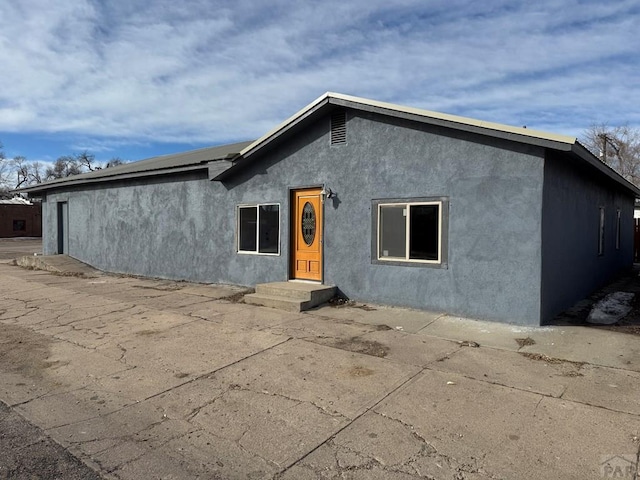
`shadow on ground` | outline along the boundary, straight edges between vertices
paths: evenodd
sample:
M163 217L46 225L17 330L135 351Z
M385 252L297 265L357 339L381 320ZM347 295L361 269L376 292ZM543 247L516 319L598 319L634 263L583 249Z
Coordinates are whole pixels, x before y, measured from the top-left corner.
M557 325L584 326L599 329L611 330L616 332L640 335L640 264L635 264L632 268L615 277L611 282L585 299L579 302L571 308L555 317L548 325ZM635 295L632 304L632 311L617 323L612 325L596 325L588 323L586 320L593 305L607 295L618 291L634 293Z

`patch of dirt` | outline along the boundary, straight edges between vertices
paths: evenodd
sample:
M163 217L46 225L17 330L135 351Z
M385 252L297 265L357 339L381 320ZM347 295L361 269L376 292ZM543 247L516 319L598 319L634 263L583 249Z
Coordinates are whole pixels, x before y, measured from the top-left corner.
M218 299L219 300L227 301L233 303L241 303L243 300L245 295L252 293L256 292L255 291L254 289L247 289L247 290L235 293Z
M173 282L169 282L167 283L163 283L155 285L133 285L133 288L145 289L161 291L175 291L182 290L183 286Z
M536 344L535 340L529 337L525 337L527 338L515 338L516 343L521 347L532 345Z
M393 328L387 325L382 324L380 325L373 326L376 330L377 331L383 331L394 330Z
M352 367L349 371L350 376L357 377L363 377L372 375L376 372L368 368L361 366L354 366L356 367Z
M136 332L136 335L141 336L149 336L157 334L162 333L160 330L143 330Z
M357 308L361 309L365 311L376 311L377 309L368 305L364 304L360 304L362 305L353 305L353 308Z
M330 345L336 348L344 350L383 358L390 352L388 347L376 341L370 341L364 340L358 337L352 337L349 339L341 339L331 343Z
M559 365L564 364L570 364L575 366L579 369L586 364L584 362L580 362L563 359L548 356L543 354L536 353L522 352L518 352L523 356L532 360L545 362L549 364Z
M88 279L97 278L102 275L98 273L90 273L90 274L83 272L77 272L67 271L65 272L61 271L45 270L49 273L56 276L81 278Z
M341 296L335 296L329 300L328 303L330 306L334 307L351 306L355 305L355 302L345 297Z
M354 301L347 298L343 296L338 295L331 298L328 302L329 306L336 307L348 307L357 308L361 309L365 311L376 311L376 308L365 304L358 304Z
M0 369L6 372L16 373L34 378L41 378L45 370L53 365L46 360L50 355L50 351L51 339L44 335L36 333L28 329L19 326L4 324L0 324Z

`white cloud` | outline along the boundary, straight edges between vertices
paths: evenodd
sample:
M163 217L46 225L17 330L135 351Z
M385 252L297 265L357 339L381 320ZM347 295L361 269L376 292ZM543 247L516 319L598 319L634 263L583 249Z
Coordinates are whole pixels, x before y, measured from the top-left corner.
M0 83L0 132L56 132L78 136L83 144L107 149L128 142L220 142L257 137L327 90L513 124L576 134L595 121L640 125L638 82L640 71L636 28L640 15L636 1L603 2L578 0L535 2L410 1L299 2L243 0L231 2L149 0L128 2L8 0L1 3L0 61L4 70Z

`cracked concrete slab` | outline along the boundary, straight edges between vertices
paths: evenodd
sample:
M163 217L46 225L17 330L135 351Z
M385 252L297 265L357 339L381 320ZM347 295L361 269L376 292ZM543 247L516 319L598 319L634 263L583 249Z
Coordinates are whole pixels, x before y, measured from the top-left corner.
M531 472L544 472L540 477L571 479L600 478L599 461L605 450L625 454L638 450L633 438L637 437L640 426L640 418L577 403L513 389L467 378L461 375L426 370L415 380L395 393L374 409L375 412L411 427L439 453L462 464L471 466L479 473L512 478L529 478ZM416 398L425 398L424 403L416 403Z
M611 410L628 413L640 416L640 373L632 371L589 365L584 365L580 370L581 376L567 379L567 386L562 398L567 400L605 408Z
M279 335L291 336L287 332L279 330L272 330L271 327L290 322L296 323L304 318L303 314L281 311L266 307L252 306L242 303L222 303L214 307L216 312L224 312L224 314L214 318L215 321L225 323L230 326L253 330L264 330ZM193 315L198 315L197 311L194 311Z
M205 303L211 300L207 297L202 297L194 295L184 294L180 292L168 292L163 295L152 298L146 298L139 301L141 304L145 304L154 308L154 309L174 311L181 309L185 309L185 307L193 307L195 305Z
M162 478L185 479L196 478L229 479L234 478L252 480L273 478L278 470L276 466L244 449L236 443L202 431L195 431L171 441L136 460L124 465L114 472L120 480L137 480L141 478Z
M248 328L254 328L260 324L261 319L257 321L254 314L250 316L254 321L249 320L244 314L249 307L248 305L238 302L232 302L224 300L214 300L193 305L188 313L188 316L216 323L227 321L235 325L241 322ZM238 315L241 311L242 314Z
M178 326L169 330L152 330L140 332L122 339L117 343L127 351L125 355L127 365L141 366L183 375L201 375L219 369L285 341L289 338L265 332L254 331L250 332L213 324L200 320L194 320L187 324Z
M557 358L561 358L574 361L583 361L587 359L590 364L640 372L640 342L632 341L633 335L596 328L576 326L545 328L531 336L537 344L523 347L520 351L538 353Z
M113 393L135 402L139 402L177 387L184 384L189 381L188 375L178 374L152 368L142 367L133 367L129 366L121 371L108 376L95 379L95 390Z
M88 455L104 469L108 471L114 470L158 448L172 440L180 437L194 430L194 426L187 422L168 418L160 410L147 405L137 404L120 409L116 414L97 417L51 429L47 432L55 439L63 445L73 447L84 454Z
M301 339L322 345L333 346L350 339L361 337L362 335L379 330L377 326L368 325L346 320L336 320L325 317L296 314L291 314L291 318L283 323L279 323L266 330L278 334L287 335L293 338Z
M215 298L227 289L181 282L105 276L95 279L56 276L0 265L0 397L106 478L197 478L376 479L599 478L600 455L637 453L639 445L637 387L640 362L635 338L597 329L575 330L570 327L539 328L490 325L401 309L328 307L310 313L292 314ZM481 348L462 347L457 340L478 340ZM526 336L537 343L522 348L515 340Z
M348 418L328 412L314 404L266 392L258 392L237 388L232 388L204 407L193 417L193 422L210 433L236 443L243 449L281 467L287 467L318 446L350 422Z
M413 427L378 414L367 413L306 458L299 462L283 476L284 479L325 478L350 478L411 479L422 478L455 479L488 478L474 465L462 463L440 453L427 441L416 433Z
M43 384L41 380L33 379L24 374L0 371L0 398L10 406L14 406L18 404L24 403L47 394L53 388Z
M564 393L567 387L569 378L573 375L581 375L581 365L568 362L548 362L532 359L515 352L508 352L482 347L478 348L466 347L461 347L458 351L445 357L440 361L431 365L432 369L444 372L450 372L460 374L474 379L550 396L559 397Z
M425 338L420 336L397 331L378 331L380 330L362 335L361 340L371 342L375 342L380 345L385 349L385 358L398 362L403 363L420 366L427 366L452 354L460 349L460 345L452 341L435 338Z
M515 325L501 324L493 322L474 320L448 315L442 315L433 322L418 331L418 335L425 335L457 341L474 341L483 346L513 351L518 350L519 346L515 339L528 336L533 333L538 333L544 329L552 330L556 327L523 327Z
M97 405L92 402L84 402L82 397L86 398L91 395L84 391L82 396L78 395L78 391L47 394L15 407L14 408L24 416L45 430L90 419L100 415L102 411L102 406Z
M353 419L421 370L416 367L297 340L293 340L246 359L240 364L225 369L210 376L226 388L238 387L272 395L277 395L300 401L312 403L330 414L337 414Z
M97 378L108 376L121 371L127 367L123 363L82 347L66 342L58 342L51 343L49 350L49 355L46 361L44 373L52 383L62 384L77 388L93 383Z
M357 304L353 306L346 305L342 306L336 306L326 305L306 312L306 314L323 316L328 318L348 320L373 325L387 326L398 331L403 331L407 333L416 333L432 323L442 316L442 313L396 308L387 306L375 305L361 305Z
M203 407L208 405L221 396L226 390L223 385L207 376L186 381L185 382L170 389L166 389L161 393L148 400L148 403L162 409L168 417L184 420L191 420Z

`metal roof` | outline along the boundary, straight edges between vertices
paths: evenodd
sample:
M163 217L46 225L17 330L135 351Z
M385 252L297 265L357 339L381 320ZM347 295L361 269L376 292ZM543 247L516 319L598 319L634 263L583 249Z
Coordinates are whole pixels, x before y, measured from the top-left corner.
M34 193L59 187L107 181L158 175L205 168L208 162L219 160L232 159L244 148L253 142L246 141L232 144L210 147L174 154L164 155L94 171L45 182L16 190L21 192Z
M341 106L415 120L424 123L435 124L457 129L476 131L483 134L503 137L526 143L547 143L571 145L576 142L577 138L524 128L477 120L471 118L447 114L421 109L409 107L331 92L327 92L304 108L249 145L240 152L241 157L246 158L254 153L299 122L307 118L321 108L327 105Z

